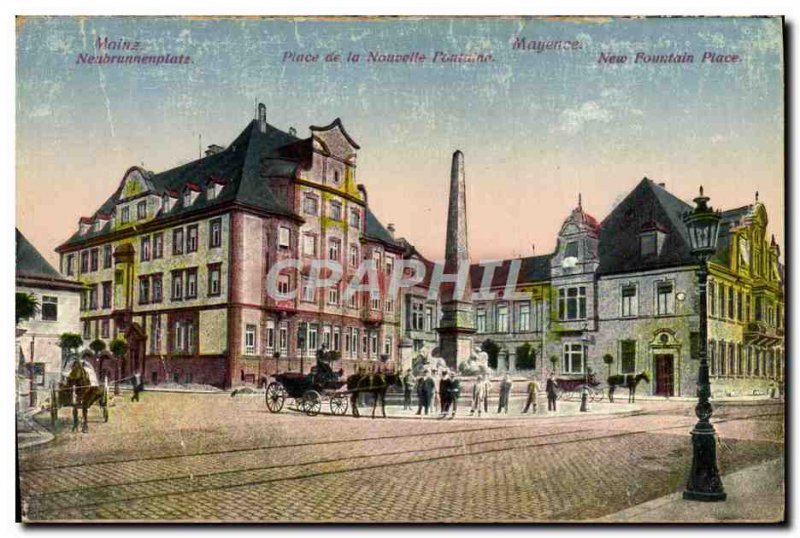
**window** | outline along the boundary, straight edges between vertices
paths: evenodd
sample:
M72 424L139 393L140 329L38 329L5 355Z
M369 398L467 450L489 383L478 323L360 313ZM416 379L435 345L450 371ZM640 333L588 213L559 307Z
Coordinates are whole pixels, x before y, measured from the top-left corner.
M279 328L279 347L281 352L285 354L288 349L288 327L286 323L282 323Z
M308 279L304 279L303 283L302 294L302 300L308 302L315 302L315 287L310 285L310 281Z
M572 287L559 289L559 299L558 303L559 315L559 320L573 320L586 318L586 290L585 286Z
M90 250L91 256L91 271L93 272L98 270L99 264L99 250L98 248L94 248Z
M425 309L425 331L434 331L434 310L432 306L427 306Z
M179 270L171 272L172 278L172 300L182 300L183 296L183 271Z
M394 299L388 296L385 300L385 308L386 312L391 313L394 311Z
M163 233L160 232L153 235L153 259L158 259L163 257Z
M657 252L657 237L656 232L649 232L640 234L640 253L641 257L647 257L655 255Z
M583 343L565 343L563 346L563 369L564 373L583 373Z
M635 372L636 366L636 340L622 340L620 343L620 373L631 373Z
M730 320L734 319L734 291L733 287L728 287L728 312L727 316Z
M377 332L372 332L370 338L370 352L373 359L377 358L378 350L378 336Z
M220 218L209 220L209 248L216 248L221 246L222 240L222 222Z
M487 331L486 322L486 312L484 308L478 308L476 311L476 332L480 333L484 333Z
M329 259L334 260L340 260L340 253L341 241L335 238L331 238L329 241L329 248L328 252L329 256Z
M314 196L306 195L303 201L303 209L305 214L310 215L318 215L318 204L319 206L318 198Z
M112 285L111 281L107 281L102 283L102 308L107 309L111 307L112 295Z
M708 300L709 316L716 316L716 284L710 281L708 284Z
M351 328L351 335L352 345L351 349L352 351L352 355L358 357L359 337L359 329L355 328Z
M718 351L719 375L725 376L727 374L726 353L727 345L723 342L719 342L718 347Z
M147 214L147 208L146 201L142 201L138 202L137 207L137 219L141 220L146 218Z
M498 304L496 312L496 332L508 332L509 327L508 310L508 306L505 304Z
M745 296L745 321L749 322L752 319L751 314L751 296L748 292Z
M89 271L89 253L88 251L84 251L82 252L81 253L81 273L88 273Z
M380 310L380 297L379 295L375 296L371 295L370 305L372 310Z
M738 293L737 291L736 308L736 317L737 321L741 322L743 317L743 294L740 290Z
M411 301L411 310L409 320L410 327L408 328L411 330L418 331L424 329L424 304L420 301Z
M198 248L198 225L189 225L186 230L186 251L190 253L192 252L196 252Z
M631 317L636 316L638 312L637 295L637 289L635 285L623 285L621 291L621 313L622 317Z
M673 284L670 282L661 282L656 284L657 302L657 308L656 315L666 315L674 313L674 305Z
M340 332L340 328L338 327L334 327L333 330L333 340L332 349L335 351L340 351L341 347L340 348L341 339Z
M349 250L349 262L352 267L357 267L359 263L359 250L357 245L352 245L351 243Z
M98 308L98 288L97 284L95 284L90 286L89 293L89 305L90 309L95 310Z
M213 185L206 187L207 200L212 200L216 198L216 189L214 185Z
M193 299L197 297L197 267L193 268L189 268L186 272L186 278L185 295L186 299Z
M318 330L318 326L315 324L310 324L308 330L308 342L310 350L314 350L318 349L319 345Z
M195 345L195 329L193 323L188 320L182 320L175 322L175 333L173 351L179 353L194 353Z
M112 267L113 254L112 253L112 245L108 244L104 246L104 258L103 269L107 269Z
M718 287L718 295L719 317L724 319L726 310L725 305L725 299L726 295L725 290L725 284L720 283Z
M390 256L387 254L385 258L385 271L386 275L391 275L393 271L394 263L394 257Z
M192 197L193 199L192 193L190 190L186 190L183 195L183 203L184 207L189 207L192 203Z
M281 226L278 230L278 243L279 247L284 248L290 248L290 231L288 227Z
M141 245L140 252L140 258L142 262L149 261L151 256L150 247L150 236L143 236L140 241Z
M221 294L221 264L217 263L218 264L208 264L208 296L217 296Z
M332 287L328 289L328 304L333 305L338 305L339 301L339 291L338 287Z
M710 374L712 376L718 376L718 370L716 356L716 350L715 341L709 339L708 344L708 359Z
M246 324L244 343L245 348L244 353L246 355L255 355L256 351L256 325L248 324L247 326Z
M150 288L149 283L149 277L145 276L139 276L139 304L145 304L149 303L149 292Z
M356 209L351 209L350 212L350 223L349 221L350 226L356 228L361 229L361 217L360 212Z
M303 237L303 254L307 256L315 256L317 248L317 237L312 234L305 234Z
M41 306L41 319L45 321L58 321L58 298L53 296L43 296Z
M576 241L571 241L566 244L564 255L565 258L572 257L577 258L579 250L579 243Z
M383 352L385 356L386 355L390 358L391 358L392 352L392 340L393 342L392 336L388 335L384 337L384 348Z
M517 332L526 332L530 330L530 302L518 304L517 321Z
M275 322L269 319L266 324L265 343L266 351L270 352L274 349L275 343Z
M351 308L355 309L359 308L359 294L357 293L352 293L349 298L349 302L348 304L349 308Z
M84 321L83 324L83 338L88 341L91 337L90 321Z
M129 207L126 206L121 209L121 223L124 224L128 223L130 220L130 212Z
M334 174L334 184L338 185L340 181L339 171L335 169Z
M288 295L290 288L290 276L286 274L281 274L278 276L277 285L278 293L282 295Z
M152 303L159 303L162 301L163 297L162 279L162 275L163 274L160 273L152 275Z
M331 201L330 206L330 217L332 220L341 221L342 219L342 206L340 202L336 201Z
M66 274L69 275L73 275L74 273L74 256L73 254L69 254L66 259Z
M105 319L101 321L101 338L107 339L110 338L110 323L108 319Z
M173 230L173 255L179 255L183 254L184 248L184 237L183 230L184 229L181 228Z

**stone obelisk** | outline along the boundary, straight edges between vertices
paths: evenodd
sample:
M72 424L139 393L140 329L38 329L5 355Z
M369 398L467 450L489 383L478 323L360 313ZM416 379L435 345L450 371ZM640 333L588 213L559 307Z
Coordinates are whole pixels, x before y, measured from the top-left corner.
M439 355L445 359L449 367L455 368L470 357L473 347L472 335L475 331L472 292L468 269L470 262L468 244L465 175L463 152L456 151L452 158L446 240L444 274L449 275L458 274L460 266L466 277L460 287L448 282L442 285L442 317L439 329ZM463 289L463 293L459 293L459 288Z

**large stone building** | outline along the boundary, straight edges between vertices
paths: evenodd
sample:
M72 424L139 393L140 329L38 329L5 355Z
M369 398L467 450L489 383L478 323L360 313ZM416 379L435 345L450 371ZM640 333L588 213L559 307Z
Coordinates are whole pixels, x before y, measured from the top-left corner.
M356 155L359 148L338 119L325 127L311 127L308 138L298 138L291 129L287 133L267 123L265 106L259 104L257 116L226 149L212 145L202 159L156 174L135 166L127 171L111 196L92 216L81 218L77 232L58 248L62 272L87 286L80 306L83 338L108 340L119 334L126 338L130 347L120 375L141 371L148 382L204 383L224 386L256 382L275 370L308 369L317 350L324 345L341 353L344 370L397 360L402 302L385 294L386 277L408 246L395 240L369 209L366 187L356 182ZM381 290L378 298L361 291L345 301L344 285L364 259L377 264ZM343 284L319 290L308 285L317 257L340 262L344 273ZM293 298L281 298L267 292L269 269L285 260L301 260L295 270L279 272L274 282L280 294L297 292Z
M694 207L669 193L664 186L645 178L600 224L578 205L561 226L555 251L547 255L505 261L491 285L481 284L482 269L473 266L473 286L476 291L498 291L506 286L503 273L516 260L521 267L515 292L527 293L530 297L476 301L476 345L491 339L509 360L500 362L514 368L519 347L528 343L535 352L534 373L584 374L585 367L605 378L608 373L650 372L651 384L642 389L650 394L695 396L698 367L694 354L699 326L696 263L691 254L683 215ZM718 250L709 263L708 332L712 385L715 394L742 393L768 389L771 383L783 380L784 346L782 265L774 238L767 240L767 211L759 201L723 213ZM609 366L602 360L607 355L613 359Z
M39 306L39 311L33 318L21 321L16 328L17 334L17 370L22 380L18 393L27 399L27 404L32 404L42 400L52 386L60 381L63 353L59 344L61 335L65 333L78 333L80 329L79 308L82 286L77 282L64 278L56 269L52 267L22 233L16 230L16 292L30 294L35 298Z

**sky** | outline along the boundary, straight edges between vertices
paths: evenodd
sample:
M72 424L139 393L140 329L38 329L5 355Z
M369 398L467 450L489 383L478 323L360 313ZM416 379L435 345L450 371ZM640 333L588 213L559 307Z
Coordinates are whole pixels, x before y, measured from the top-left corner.
M79 217L92 215L117 187L126 169L136 164L158 173L198 157L200 144L228 145L253 117L255 101L264 102L270 124L309 137L309 125L325 126L338 117L359 145L357 181L366 185L372 210L431 259L443 258L451 155L458 148L465 154L470 254L474 261L552 252L560 226L582 194L583 208L600 220L645 176L666 184L667 190L689 202L702 184L714 207L728 209L752 203L757 190L770 218L769 231L784 245L784 127L782 30L780 19L752 18L557 19L535 18L233 19L116 17L112 18L27 18L17 24L16 194L17 226L54 265L58 259L53 249L76 231ZM97 65L77 63L80 54L96 54L97 37L140 43L135 54L191 56L191 63L178 65ZM516 36L531 41L580 41L579 50L513 50ZM428 61L410 64L366 62L369 51L390 54L425 53ZM430 62L434 52L492 54L492 61L480 63ZM693 54L693 63L653 64L633 61L637 54ZM739 57L731 63L701 62L705 52ZM286 55L320 54L317 62L284 62ZM629 57L626 63L601 63L600 54ZM341 62L324 62L327 53L340 53ZM348 52L361 54L361 62L346 62Z

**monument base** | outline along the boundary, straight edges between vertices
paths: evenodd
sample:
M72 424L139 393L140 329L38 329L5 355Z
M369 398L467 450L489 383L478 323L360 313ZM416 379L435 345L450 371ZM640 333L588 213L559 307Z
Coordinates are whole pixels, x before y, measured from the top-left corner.
M469 359L472 354L474 346L472 335L474 331L464 331L464 329L439 329L440 336L439 341L439 355L445 360L448 367L454 371L458 371L458 366Z

